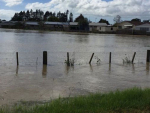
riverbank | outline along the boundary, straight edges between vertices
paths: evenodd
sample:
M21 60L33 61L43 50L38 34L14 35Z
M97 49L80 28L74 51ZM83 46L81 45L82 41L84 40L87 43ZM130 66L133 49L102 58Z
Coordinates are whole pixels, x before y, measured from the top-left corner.
M114 35L114 34L122 36L150 36L150 34L148 33L146 33L140 34L138 30L137 33L131 34L133 33L124 33L124 31L123 29L121 33L116 31L117 32L106 32L92 31L88 31L74 30L56 30L42 29L35 29L21 28L17 29L19 28L0 28L1 29L7 29L22 30L30 30L28 31L32 30L33 32L33 30L42 32L46 31L47 32L62 32L66 33L64 32L69 33L83 33L88 34L86 33L93 34L107 34L112 35L110 34Z
M124 112L122 113L129 112L127 113L142 112L150 112L150 98L149 93L150 95L150 89L145 89L143 90L139 88L135 88L131 89L128 89L124 91L119 91L111 92L106 94L96 93L98 94L93 94L86 96L80 96L71 98L61 98L57 99L45 104L39 105L35 104L34 106L30 107L25 104L15 106L11 108L7 107L3 108L0 108L0 113L9 113L7 112L16 113L49 113L47 112L56 113L95 113L106 112L117 113Z

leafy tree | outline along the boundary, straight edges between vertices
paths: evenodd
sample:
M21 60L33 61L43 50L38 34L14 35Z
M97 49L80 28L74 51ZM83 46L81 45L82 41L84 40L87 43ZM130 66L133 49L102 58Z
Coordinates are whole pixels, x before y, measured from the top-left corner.
M134 22L132 21L137 22L141 22L141 19L135 18L130 21Z
M69 11L68 9L66 12L67 21L68 21L68 17Z
M120 15L116 15L118 16L114 17L114 22L116 23L120 23L121 21L121 16Z
M78 22L79 29L82 30L88 30L89 29L89 25L88 20L89 19L85 18L84 17L81 13L80 16L78 16L75 20L75 22Z
M24 13L21 11L19 14L20 17L22 17Z
M52 16L48 18L48 21L54 22L58 22L59 20L59 18Z
M29 15L30 13L28 9L26 13L27 14Z
M24 24L20 22L16 22L18 23L15 23L15 28L19 29L24 28Z
M0 18L0 24L2 22Z
M51 16L56 17L56 13L55 12L51 14L53 15Z
M70 13L69 20L69 22L73 22L73 15L74 14Z
M60 22L67 22L67 17L66 13L61 13L61 15L59 19Z
M107 23L105 24L110 25L108 21L105 19L100 19L99 23Z
M44 15L44 21L47 21L47 17L49 17L50 13L49 11L46 11Z
M39 21L38 24L39 24L39 28L42 29L44 28L44 22L43 21Z
M85 19L84 18L84 17L81 13L80 16L78 16L75 20L75 22L79 22Z
M11 21L22 21L22 18L19 14L15 13L14 17L12 17Z

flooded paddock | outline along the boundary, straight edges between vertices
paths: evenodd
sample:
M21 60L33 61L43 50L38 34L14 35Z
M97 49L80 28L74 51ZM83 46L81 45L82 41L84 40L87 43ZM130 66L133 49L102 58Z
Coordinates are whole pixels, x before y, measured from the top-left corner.
M32 31L20 30L0 29L0 105L13 104L19 101L46 101L60 97L67 97L81 95L98 92L106 92L113 91L118 89L121 90L134 87L138 87L145 88L150 87L149 63L146 63L147 50L150 50L150 37L146 36L126 36L107 34L94 34L76 33L54 32L46 32ZM65 61L67 58L67 52L71 53L69 58L74 60L74 66L66 67ZM48 51L48 66L43 66L43 51ZM134 64L130 63L123 63L123 59L128 58L128 60L132 60L133 53L136 52ZM16 61L16 52L18 52L19 60L19 66L17 66ZM89 66L89 61L92 53L95 53L92 62ZM112 52L112 59L111 64L109 64L109 52Z

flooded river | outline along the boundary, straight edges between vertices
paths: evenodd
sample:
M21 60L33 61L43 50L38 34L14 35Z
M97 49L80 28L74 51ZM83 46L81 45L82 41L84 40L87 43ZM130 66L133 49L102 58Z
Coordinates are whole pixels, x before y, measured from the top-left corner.
M121 90L128 88L137 87L145 88L150 87L150 83L149 64L146 62L147 50L150 50L150 36L131 36L125 35L99 34L77 33L55 32L48 32L20 30L0 29L0 105L13 104L19 101L46 101L60 97L67 97L72 96L83 95L96 92L105 92L114 91L118 89ZM71 53L69 58L74 60L74 66L68 67L64 63L67 58L67 52ZM48 66L43 66L42 62L43 58L43 51L48 51ZM128 63L123 63L123 59L128 58L126 59L131 60L135 51L136 53L134 64ZM16 65L16 51L19 55L19 66ZM92 53L95 53L91 65L88 64ZM112 52L112 62L113 63L109 64L109 52Z

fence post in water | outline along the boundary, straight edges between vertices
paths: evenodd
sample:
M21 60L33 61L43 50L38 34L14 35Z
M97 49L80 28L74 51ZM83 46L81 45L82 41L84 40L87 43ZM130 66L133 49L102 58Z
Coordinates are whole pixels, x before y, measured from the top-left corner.
M135 51L132 59L132 63L134 63L134 59L135 59L136 52Z
M110 64L111 62L111 53L110 51L109 62Z
M69 52L67 52L67 65L70 66L69 56Z
M147 62L150 62L150 50L147 50Z
M19 65L18 54L18 52L16 52L16 54L17 66Z
M43 51L43 65L47 65L47 51Z
M94 53L93 53L89 62L90 65L93 58L94 54Z

